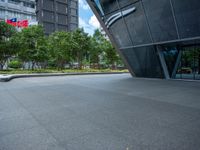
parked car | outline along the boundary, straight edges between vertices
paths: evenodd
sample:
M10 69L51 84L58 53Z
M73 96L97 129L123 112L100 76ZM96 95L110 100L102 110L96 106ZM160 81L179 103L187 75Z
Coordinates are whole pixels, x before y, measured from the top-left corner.
M178 73L181 74L191 74L192 73L192 69L188 67L186 68L184 68L178 69Z

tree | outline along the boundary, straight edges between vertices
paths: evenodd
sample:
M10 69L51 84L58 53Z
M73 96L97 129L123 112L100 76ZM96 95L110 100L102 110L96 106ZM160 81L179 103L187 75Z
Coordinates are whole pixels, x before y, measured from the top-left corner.
M73 49L73 59L76 61L77 60L79 67L79 69L82 69L83 62L84 58L87 53L87 52L90 48L90 39L87 33L85 33L83 29L78 29L74 31L73 34L73 39L75 42Z
M106 40L104 44L105 48L105 53L106 61L109 66L110 64L112 69L116 69L116 63L119 62L120 62L120 60L119 56L116 51L115 49L110 42L111 41Z
M69 32L59 31L61 32L56 32L51 35L50 35L48 44L49 44L50 51L51 57L56 63L58 69L62 69L64 68L64 64L69 63L72 59L72 50L75 44L74 40L72 38L72 34L73 33Z
M103 36L101 32L97 29L98 30L95 30L92 40L93 45L90 54L91 52L91 61L94 63L98 63L99 65L100 60L100 56L104 58L104 63L105 63L113 69L115 69L117 63L121 63L121 61L118 54L117 53L115 49L112 45L110 41Z
M35 65L43 62L48 58L48 54L47 41L45 36L44 31L42 26L38 25L39 26L32 26L28 28L24 28L19 34L18 36L20 45L19 57L22 61L26 62L31 61L32 63L32 69L34 69Z
M9 58L13 55L14 55L15 51L15 50L12 45L10 41L10 39L16 32L15 28L13 26L9 25L2 21L0 21L0 70L4 69L3 68L3 67L8 59Z
M100 67L100 58L102 54L103 56L104 48L104 44L105 40L106 40L98 29L97 28L94 32L94 33L91 39L90 55L90 63L92 63L94 68L95 64L97 64L99 69Z

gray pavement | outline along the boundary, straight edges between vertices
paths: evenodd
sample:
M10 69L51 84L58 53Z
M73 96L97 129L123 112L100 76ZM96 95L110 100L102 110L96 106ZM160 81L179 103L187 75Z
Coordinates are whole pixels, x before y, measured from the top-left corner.
M0 82L0 150L198 150L200 146L200 82L193 82L138 79L133 78L128 74L118 74L113 75L96 75L74 76L28 78L16 79L10 82Z

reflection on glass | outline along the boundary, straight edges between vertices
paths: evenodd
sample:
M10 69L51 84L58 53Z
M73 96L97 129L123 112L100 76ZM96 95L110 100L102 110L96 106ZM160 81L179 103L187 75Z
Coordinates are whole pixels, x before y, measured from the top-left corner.
M166 62L166 64L168 68L168 71L171 78L172 74L172 73L174 69L178 54L178 51L176 47L165 47L164 51L163 52L164 57Z
M131 5L128 7L123 8L126 10L131 8L135 8L136 10L128 15L129 16L124 17L124 19L126 23L128 29L130 33L130 36L132 40L134 45L140 45L145 44L152 43L148 29L148 28L145 17L144 11L142 6L141 3L138 2L133 5Z
M198 0L171 0L173 5L175 16L179 32L180 37L183 38L187 38L191 37L200 36L200 26L199 19L196 18L199 18L200 10L200 1Z
M119 10L118 3L117 4L116 0L100 0L100 3L102 7L102 9L105 15L110 15L108 14L115 12L113 11L118 11Z
M170 2L169 0L143 0L144 7L147 17L148 22L150 27L150 31L151 31L154 42L157 42L173 40L177 39L178 37L172 12Z
M96 5L99 10L101 14L101 16L104 16L104 13L102 7L100 3L100 0L94 0L96 4Z
M122 52L131 67L133 72L134 72L137 77L141 77L156 78L163 78L163 72L161 66L159 62L159 59L157 55L156 54L156 50L154 47L150 46L148 47L133 48L123 49Z
M192 46L190 47L185 47L181 52L181 61L179 65L179 67L177 71L176 78L183 79L193 79L200 80L200 47L198 46Z
M200 80L200 48L195 48L194 53L195 65L194 65L195 79Z

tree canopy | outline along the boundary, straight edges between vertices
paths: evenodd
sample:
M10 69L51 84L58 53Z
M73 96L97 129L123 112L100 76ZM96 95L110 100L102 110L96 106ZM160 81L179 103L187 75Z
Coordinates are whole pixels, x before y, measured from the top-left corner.
M16 31L14 27L5 23L6 22L0 21L0 69L3 69L3 67L10 56L11 57L13 54L14 56L15 50L12 43L10 40L10 38L16 34Z
M88 35L83 29L78 29L74 31L69 32L63 31L59 31L55 32L48 36L45 35L42 25L33 26L26 28L22 29L20 32L16 32L15 28L9 25L4 22L0 22L0 66L1 70L7 61L13 60L14 65L18 63L12 59L16 59L22 62L18 64L32 64L27 68L29 69L49 67L57 67L57 69L63 69L67 66L81 69L85 67L98 68L103 68L110 67L114 69L116 65L120 60L115 50L108 39L107 40L99 30L95 30L93 36Z

